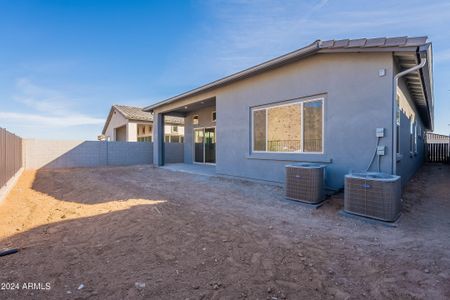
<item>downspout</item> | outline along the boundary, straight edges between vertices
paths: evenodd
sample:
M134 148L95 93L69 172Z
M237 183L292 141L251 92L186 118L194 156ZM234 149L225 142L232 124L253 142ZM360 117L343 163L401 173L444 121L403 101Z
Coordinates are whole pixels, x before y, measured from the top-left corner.
M392 174L396 176L397 154L397 131L396 126L397 126L396 122L398 106L396 105L397 91L398 84L399 78L405 75L420 69L424 67L428 59L419 57L420 63L415 66L405 70L395 75L393 81L393 88L392 103L393 107L392 112L393 112L392 117L393 132L392 155Z

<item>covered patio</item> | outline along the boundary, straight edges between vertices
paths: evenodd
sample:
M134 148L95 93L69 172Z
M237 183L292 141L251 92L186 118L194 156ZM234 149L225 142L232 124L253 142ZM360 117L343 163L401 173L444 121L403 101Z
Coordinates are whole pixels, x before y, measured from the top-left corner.
M171 169L178 171L185 171L198 173L211 174L211 171L203 171L213 169L215 174L216 152L216 98L213 96L210 97L172 103L164 107L162 111L154 111L155 126L154 133L154 165L163 166L167 165ZM170 152L166 148L164 139L159 137L165 137L164 124L168 117L183 117L185 126L184 135L184 155L183 164L169 165L173 163L170 159ZM198 166L188 166L194 164ZM202 165L207 165L203 168L202 169Z

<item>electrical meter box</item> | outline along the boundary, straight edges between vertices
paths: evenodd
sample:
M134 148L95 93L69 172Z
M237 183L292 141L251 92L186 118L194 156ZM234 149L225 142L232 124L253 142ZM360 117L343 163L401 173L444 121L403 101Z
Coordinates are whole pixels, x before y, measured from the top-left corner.
M381 156L385 155L385 146L383 145L379 146L377 146L377 155Z
M376 137L382 138L383 136L384 138L384 128L377 128L376 131Z

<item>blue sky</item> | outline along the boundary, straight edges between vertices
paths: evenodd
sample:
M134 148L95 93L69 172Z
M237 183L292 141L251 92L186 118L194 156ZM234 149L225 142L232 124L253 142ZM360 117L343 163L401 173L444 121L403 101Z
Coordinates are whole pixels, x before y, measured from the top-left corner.
M78 139L96 140L112 103L144 106L285 53L302 47L317 39L332 39L389 36L415 36L428 35L433 44L434 62L436 132L449 133L450 119L450 2L446 1L276 1L142 1L8 1L0 0L0 125L24 137Z

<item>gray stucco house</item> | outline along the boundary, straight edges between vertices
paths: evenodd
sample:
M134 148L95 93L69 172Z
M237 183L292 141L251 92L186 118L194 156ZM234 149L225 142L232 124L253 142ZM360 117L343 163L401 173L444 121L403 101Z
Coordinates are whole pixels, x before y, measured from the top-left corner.
M404 183L410 178L422 163L424 158L424 133L433 129L432 47L426 36L364 39L317 41L303 48L149 106L143 109L154 113L154 164L165 165L164 150L164 117L169 116L185 117L184 163L214 164L217 174L282 183L284 179L284 165L294 162L317 162L327 165L327 185L332 188L343 187L345 173L366 170L372 160L371 170L401 175ZM376 137L377 128L382 137Z

